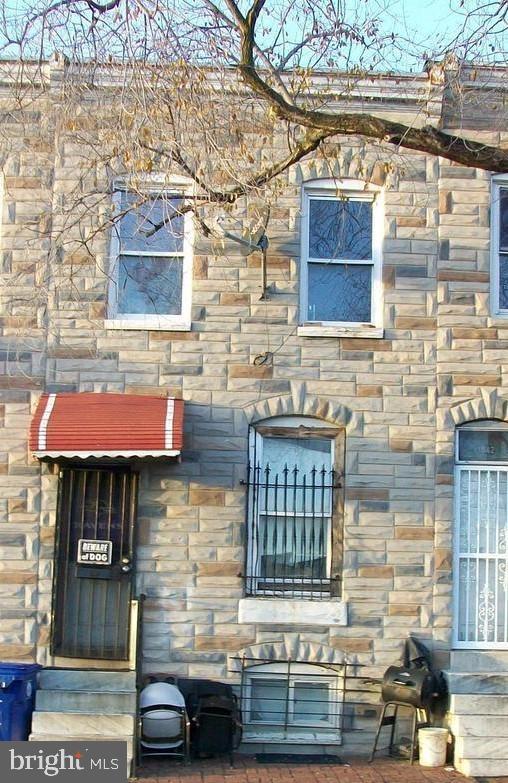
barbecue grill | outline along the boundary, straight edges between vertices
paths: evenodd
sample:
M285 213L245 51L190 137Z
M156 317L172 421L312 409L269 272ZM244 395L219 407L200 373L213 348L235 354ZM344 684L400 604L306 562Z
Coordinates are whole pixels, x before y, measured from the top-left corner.
M382 683L381 695L384 703L381 711L370 761L374 758L381 730L385 726L391 726L389 752L393 749L396 720L399 708L404 706L412 711L412 727L410 757L411 764L413 763L418 729L429 726L430 709L434 699L442 695L444 691L443 679L432 670L430 653L422 643L410 637L406 641L404 651L404 664L400 666L392 665L385 672ZM393 709L393 714L387 715L388 707Z
M426 668L421 669L396 666L390 666L384 674L381 693L383 701L419 707L428 708L432 700L437 694L438 686L436 676Z

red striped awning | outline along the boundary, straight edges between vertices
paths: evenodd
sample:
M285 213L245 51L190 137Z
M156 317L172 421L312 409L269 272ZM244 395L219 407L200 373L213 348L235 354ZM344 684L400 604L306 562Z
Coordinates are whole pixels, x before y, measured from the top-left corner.
M162 397L108 393L58 393L42 395L31 423L30 434L30 448L36 458L79 457L140 457L177 456L181 451L183 444L183 401L169 397Z

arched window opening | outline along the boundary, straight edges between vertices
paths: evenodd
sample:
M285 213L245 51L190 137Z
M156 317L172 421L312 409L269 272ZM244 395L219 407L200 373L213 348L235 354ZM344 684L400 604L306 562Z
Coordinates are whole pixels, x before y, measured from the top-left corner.
M338 594L340 527L338 520L340 506L339 489L344 455L343 430L320 421L304 417L293 416L267 420L256 426L251 433L248 478L248 533L246 590L249 595L281 595L285 597L320 598Z

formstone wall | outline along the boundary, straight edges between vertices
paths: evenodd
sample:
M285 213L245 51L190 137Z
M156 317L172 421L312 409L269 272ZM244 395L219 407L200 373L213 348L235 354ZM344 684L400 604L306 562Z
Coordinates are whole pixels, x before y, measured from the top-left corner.
M140 488L137 528L137 590L147 595L143 637L144 670L234 679L229 662L240 650L266 644L322 645L369 667L365 671L377 675L397 659L409 630L430 643L445 664L451 637L451 558L454 427L460 422L485 415L506 418L504 397L507 375L505 322L489 317L489 175L417 153L404 152L385 184L385 235L383 261L384 338L302 337L297 335L301 196L302 182L318 177L359 177L359 162L366 180L379 176L380 151L353 137L285 173L269 225L268 298L261 301L260 255L245 256L233 241L221 248L199 235L194 249L192 331L118 331L105 328L110 237L100 227L107 215L111 181L98 163L92 167L75 132L53 132L61 64L46 79L46 88L20 116L4 90L2 257L4 279L1 320L3 446L0 465L2 527L0 531L0 658L34 659L48 665L57 470L34 460L26 449L30 417L41 391L84 391L174 395L185 400L185 445L181 462L139 462ZM345 428L344 508L343 599L348 603L348 625L340 627L238 623L238 600L244 596L245 520L245 480L249 425L283 413L314 416ZM254 365L254 358L272 351L273 364Z

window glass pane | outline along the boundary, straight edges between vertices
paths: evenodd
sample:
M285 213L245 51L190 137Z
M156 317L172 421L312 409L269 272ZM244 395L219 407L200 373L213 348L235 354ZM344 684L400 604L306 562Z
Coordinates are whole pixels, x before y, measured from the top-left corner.
M357 260L368 259L372 258L372 202L366 201L323 199L309 199L309 258L346 259Z
M499 247L501 252L508 252L508 188L501 188L500 191L499 218Z
M328 471L331 467L331 452L332 440L327 438L263 437L263 464L270 464L270 469L279 474L287 465L290 469L297 465L301 475L308 474L316 465L319 469L324 466Z
M508 309L508 255L500 254L499 261L499 309Z
M250 720L269 723L284 723L286 711L287 685L287 680L277 679L264 679L252 678L251 683Z
M121 250L131 251L156 252L183 252L184 216L177 214L176 210L182 203L182 199L174 197L162 197L150 199L138 206L134 206L143 200L142 196L132 193L123 192L121 196L120 212L128 211L119 221L118 227L120 238ZM165 224L158 230L153 233L154 228L165 220Z
M316 516L304 517L291 515L271 516L261 515L259 519L258 548L260 578L273 579L299 579L322 580L327 578L327 550L329 523L329 518Z
M182 307L182 258L120 256L119 263L118 290L118 314L166 314L177 315L181 313Z
M470 430L459 431L459 460L464 461L508 461L508 431L504 430L476 431Z
M313 263L308 263L308 320L316 321L371 322L371 305L372 265L353 265Z
M304 722L308 724L314 724L317 722L329 721L330 717L329 700L329 686L325 683L316 683L294 682L294 701L293 722Z
M311 512L317 515L327 515L331 514L332 452L332 440L323 438L280 438L264 437L263 442L263 454L259 481L266 486L262 487L259 502L260 510L293 513Z

